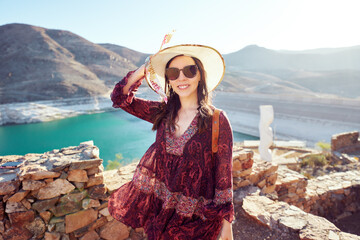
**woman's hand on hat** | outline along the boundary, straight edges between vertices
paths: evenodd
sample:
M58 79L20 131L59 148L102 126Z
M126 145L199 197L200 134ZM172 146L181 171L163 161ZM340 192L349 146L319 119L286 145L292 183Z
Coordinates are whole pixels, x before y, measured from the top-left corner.
M145 74L145 64L144 64L140 66L134 73L135 76L133 76L137 78L137 80L143 79L141 78L144 78Z
M133 84L142 79L146 76L144 74L145 68L145 64L144 64L141 66L134 72L129 76L127 84L124 86L123 90L123 94L128 94L130 88Z

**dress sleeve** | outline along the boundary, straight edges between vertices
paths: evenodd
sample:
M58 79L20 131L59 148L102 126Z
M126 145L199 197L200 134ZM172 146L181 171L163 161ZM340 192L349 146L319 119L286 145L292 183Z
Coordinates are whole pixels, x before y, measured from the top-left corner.
M151 111L152 107L153 108L159 107L161 103L158 101L151 101L136 97L135 94L142 83L143 79L141 79L134 83L129 89L128 95L123 93L123 88L128 84L128 79L135 71L130 71L121 81L116 84L110 96L113 103L113 108L120 108L133 115L148 122L153 123Z
M219 209L218 215L224 218L231 223L234 218L233 191L233 183L232 168L233 164L232 157L233 140L232 129L229 121L225 113L222 111L220 115L219 122L219 130L218 151L216 159L215 182L215 192L214 201L216 205Z

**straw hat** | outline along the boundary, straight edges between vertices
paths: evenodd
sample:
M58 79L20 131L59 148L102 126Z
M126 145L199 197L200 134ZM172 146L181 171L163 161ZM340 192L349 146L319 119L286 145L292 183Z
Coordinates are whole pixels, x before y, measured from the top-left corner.
M225 71L225 66L224 59L218 51L211 47L202 45L188 44L182 44L165 48L161 50L152 56L150 58L146 65L146 71L150 73L144 75L149 85L155 92L159 93L158 85L163 89L165 89L165 67L169 60L176 56L181 55L189 56L198 58L202 63L204 67L208 92L212 91L219 85L223 78Z

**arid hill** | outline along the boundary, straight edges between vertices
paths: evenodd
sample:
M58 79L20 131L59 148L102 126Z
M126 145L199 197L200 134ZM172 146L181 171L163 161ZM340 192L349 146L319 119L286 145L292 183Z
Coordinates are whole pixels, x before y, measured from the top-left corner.
M42 100L52 100L77 97L84 97L108 94L115 84L129 71L141 65L149 54L142 53L120 46L112 44L95 44L69 31L55 30L23 24L7 24L0 27L0 104ZM252 45L244 48L237 52L223 55L227 66L225 76L217 91L223 91L300 96L319 96L328 95L354 98L359 97L360 81L360 47L332 49L319 49L296 52L292 51L276 51Z
M67 31L53 30L22 24L9 24L0 27L0 72L1 86L0 103L22 102L27 101L60 99L64 98L100 95L107 93L112 86L125 74L130 70L137 67L131 61L99 45L90 42L79 36Z

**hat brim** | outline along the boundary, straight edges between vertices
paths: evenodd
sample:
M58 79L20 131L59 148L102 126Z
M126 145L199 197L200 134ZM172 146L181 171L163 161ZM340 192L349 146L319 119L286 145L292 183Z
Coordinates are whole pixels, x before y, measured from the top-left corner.
M205 71L206 81L208 92L212 91L219 85L223 78L225 73L225 63L223 58L219 52L215 49L211 47L202 45L188 44L178 45L169 47L161 50L157 53L151 57L150 62L155 72L156 77L159 81L160 86L165 90L165 69L166 65L172 58L176 56L181 55L189 56L198 58L202 63ZM151 83L147 77L145 77L150 87L155 91L155 90Z

